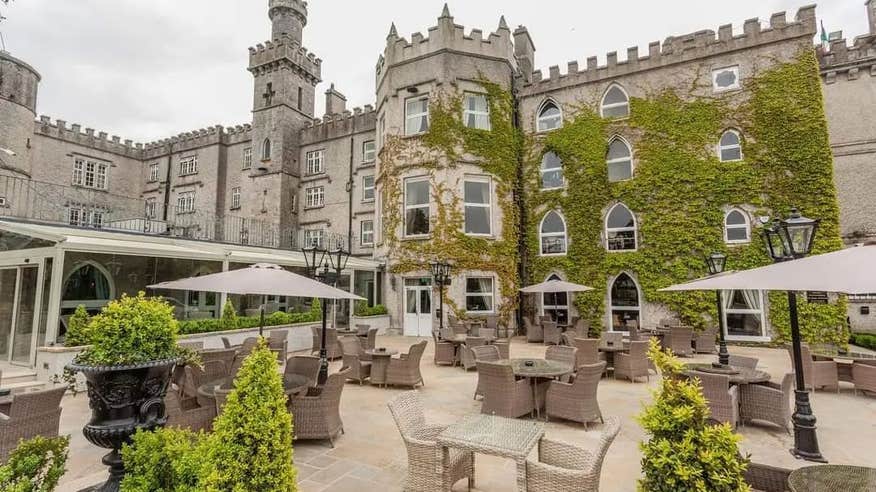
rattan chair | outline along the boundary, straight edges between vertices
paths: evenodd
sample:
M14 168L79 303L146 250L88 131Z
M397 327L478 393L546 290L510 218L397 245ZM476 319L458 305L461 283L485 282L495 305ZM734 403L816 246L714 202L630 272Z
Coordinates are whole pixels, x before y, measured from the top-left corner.
M569 365L573 370L577 368L577 348L568 346L562 346L556 345L554 346L547 346L545 353L545 359ZM562 381L568 381L572 375L566 375L561 378Z
M717 328L711 327L698 332L695 332L693 341L695 353L713 353L717 352L716 348Z
M558 327L556 322L550 321L543 321L541 324L543 335L543 343L546 345L558 345L561 343L562 329Z
M363 345L363 349L368 350L373 350L376 346L377 335L379 330L376 328L372 328L367 331L367 336L362 338Z
M605 361L590 365L583 365L577 368L577 372L571 382L552 381L547 389L546 398L546 419L551 416L578 422L585 424L585 430L588 423L597 420L603 421L597 398L598 385L606 366Z
M197 390L200 386L232 376L231 370L222 360L210 360L202 361L201 367L194 365L186 365L184 368L184 375L181 387L181 392L180 396L184 405L187 405L186 399L193 399L197 397Z
M730 386L730 376L693 371L694 376L700 380L703 393L708 402L711 418L720 422L728 423L735 429L739 419L739 407L738 386Z
M472 347L472 351L475 361L488 362L495 362L501 359L501 355L498 348L494 345L481 345L483 346ZM478 383L474 395L474 399L476 400L478 396L483 396L483 388L486 382L478 375Z
M665 337L666 347L670 349L674 355L682 357L689 357L692 352L693 329L691 327L683 326L673 326Z
M464 370L467 371L475 367L475 358L471 349L474 347L482 346L486 344L485 338L470 336L466 337L466 341L460 348L460 361Z
M649 346L649 342L645 341L634 341L630 342L629 353L618 352L614 356L614 374L615 378L624 378L628 379L632 382L636 382L636 378L646 377L646 381L650 381L649 364L647 353Z
M361 345L359 337L355 336L341 337L339 341L343 352L343 367L350 369L347 373L347 379L357 381L361 386L365 379L370 377L372 363L361 359L364 354L364 350Z
M277 354L280 362L285 361L288 350L288 332L284 329L280 329L271 331L268 340L268 347Z
M640 340L639 329L639 325L637 320L631 320L626 323L626 327L628 332L628 338L631 342Z
M511 365L486 362L477 362L477 366L479 381L483 381L483 400L481 413L486 414L514 418L529 414L534 410L534 405L532 389L528 381L524 379L516 380Z
M452 343L439 340L437 333L433 331L432 334L435 346L434 355L434 363L437 365L456 365L456 347Z
M50 437L58 437L61 412L60 402L67 388L65 385L50 389L14 394L8 408L8 414L0 413L0 463L6 462L9 454L17 447L21 439L29 439L37 436Z
M337 329L332 328L326 328L326 351L328 360L333 360L342 357L342 352L338 343ZM321 340L322 328L318 326L311 326L312 336L312 342L313 344L311 352L312 355L319 355L321 347Z
M573 329L575 337L580 338L588 338L590 326L588 321L580 317L575 323Z
M510 359L510 353L511 343L509 339L498 339L491 344L498 349L501 359Z
M231 347L230 349L218 350L213 349L209 350L203 350L198 352L201 360L204 365L211 361L221 361L226 367L226 373L229 373L232 365L237 354L237 349Z
M178 389L169 389L165 398L165 404L167 415L167 426L188 429L196 432L200 430L208 431L212 431L212 423L216 416L216 405L199 406L195 399L181 399Z
M791 414L790 405L794 382L794 373L787 373L781 383L746 384L739 387L739 402L740 406L739 415L740 419L743 423L753 420L765 421L776 424L790 433L790 424Z
M745 474L746 483L751 487L753 492L785 492L789 490L788 482L791 470L752 462L748 464Z
M741 367L751 369L756 369L758 364L759 360L758 358L744 356L734 355L729 355L728 361L730 366Z
M293 438L297 440L328 440L331 446L334 447L334 441L344 430L339 408L342 393L349 369L345 369L337 373L330 374L325 384L317 395L302 395L289 398L287 406L293 417Z
M572 339L572 345L577 349L576 356L576 366L591 365L600 362L599 349L600 340L591 338L579 338L581 337Z
M538 454L538 461L526 460L526 491L531 492L598 492L602 465L608 449L620 430L620 421L616 418L609 418L600 436L598 446L593 450L586 450L573 445L543 438L539 443Z
M804 380L804 385L806 389L815 390L825 388L832 388L839 392L838 375L838 369L835 361L814 361L809 348L807 345L801 345L801 356L803 368ZM793 368L793 353L791 348L788 349Z
M528 317L524 317L524 324L526 331L527 342L532 343L543 342L544 338L541 322L535 323Z
M420 492L449 491L458 480L467 479L469 489L474 485L474 455L470 452L454 449L449 450L449 462L446 468L443 458L443 447L436 442L437 436L445 430L446 426L427 425L419 392L411 391L399 395L387 404L405 444L408 462L407 473L404 485L404 491Z
M355 325L357 332L357 336L359 336L363 337L367 335L370 329L370 325L368 324L355 324Z
M385 385L409 386L413 388L418 384L425 386L420 370L420 362L427 343L425 340L411 346L407 354L402 354L397 358L391 358L387 367Z
M296 355L287 359L284 375L300 375L306 377L308 381L308 385L312 387L316 386L320 367L320 361L319 357L306 355Z
M259 337L247 337L243 342L240 347L237 351L237 356L245 358L247 356L258 346Z
M859 363L853 363L852 368L852 381L854 385L854 390L857 395L858 390L869 393L876 393L876 366Z

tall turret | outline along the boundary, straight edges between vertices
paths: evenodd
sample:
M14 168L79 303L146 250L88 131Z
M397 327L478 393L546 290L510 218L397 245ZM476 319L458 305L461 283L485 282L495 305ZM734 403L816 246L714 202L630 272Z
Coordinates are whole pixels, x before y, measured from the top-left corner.
M272 22L272 39L277 39L285 35L290 37L300 44L302 41L302 35L303 29L307 22L307 3L302 0L270 0L269 7L269 17Z
M0 173L11 172L29 177L31 169L31 138L33 134L38 86L41 78L38 72L28 64L11 56L6 52L0 50Z

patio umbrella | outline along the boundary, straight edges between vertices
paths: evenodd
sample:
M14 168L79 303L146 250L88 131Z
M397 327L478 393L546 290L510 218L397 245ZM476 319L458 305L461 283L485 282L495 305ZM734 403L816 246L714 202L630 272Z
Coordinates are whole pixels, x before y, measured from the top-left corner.
M557 279L552 279L541 283L528 286L520 289L521 293L554 294L554 301L556 304L556 293L573 292L584 292L593 290L593 288L583 285L564 281Z

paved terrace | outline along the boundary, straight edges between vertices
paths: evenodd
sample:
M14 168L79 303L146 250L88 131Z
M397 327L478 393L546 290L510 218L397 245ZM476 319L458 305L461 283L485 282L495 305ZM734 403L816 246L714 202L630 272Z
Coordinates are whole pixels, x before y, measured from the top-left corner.
M386 406L387 402L405 389L385 389L348 383L342 396L341 411L346 431L332 449L327 442L304 441L295 443L294 452L302 492L391 491L401 490L406 467L405 447ZM822 452L832 463L876 466L876 397L856 395L848 383L841 383L840 393L819 391L813 395L812 405L818 420L818 433ZM602 473L601 490L607 492L633 492L640 473L638 443L645 436L634 418L648 401L660 378L653 376L648 384L606 378L600 383L599 400L604 416L620 416L623 428L607 454ZM480 410L481 403L472 399L477 380L477 371L465 372L460 367L434 366L431 339L421 365L426 386L420 389L426 408L427 420L437 423L450 423ZM60 432L72 435L68 471L58 488L62 492L71 492L101 482L107 471L99 462L105 451L89 444L80 433L89 413L86 395L64 397ZM778 427L749 425L739 428L744 452L750 453L754 461L792 468L809 464L793 458L788 451L793 442L792 437ZM516 471L512 461L480 455L476 457L476 491L514 491ZM785 350L730 346L730 353L760 358L759 366L777 380L791 370L790 358ZM587 447L594 445L600 424L590 425L590 433L577 423L552 422L547 425L547 437ZM545 346L515 339L511 349L511 357L544 357ZM417 339L387 336L378 338L378 345L405 351ZM699 355L686 361L713 361L714 355ZM454 490L465 490L465 481L460 481ZM340 363L334 362L331 370L338 370Z

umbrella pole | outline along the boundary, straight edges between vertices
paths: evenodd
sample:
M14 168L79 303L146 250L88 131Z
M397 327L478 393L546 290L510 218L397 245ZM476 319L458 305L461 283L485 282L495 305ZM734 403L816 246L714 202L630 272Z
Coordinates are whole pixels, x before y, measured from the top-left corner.
M265 322L265 306L263 302L260 307L260 320L259 333L259 337L263 337L263 334Z
M801 343L798 320L797 299L795 292L789 291L788 295L791 333L794 359L794 366L796 383L795 396L795 410L792 416L794 431L794 448L790 451L795 457L814 462L828 462L820 453L816 432L816 419L810 406L809 393L805 388L803 371Z
M729 354L726 343L725 333L726 329L724 321L724 316L722 292L721 290L716 290L719 336L719 345L718 362L721 367L725 367L729 366Z
M327 382L328 372L328 367L329 365L327 357L326 341L327 333L327 303L328 299L322 299L321 305L322 313L321 336L320 353L320 368L318 376L318 385L323 386Z

